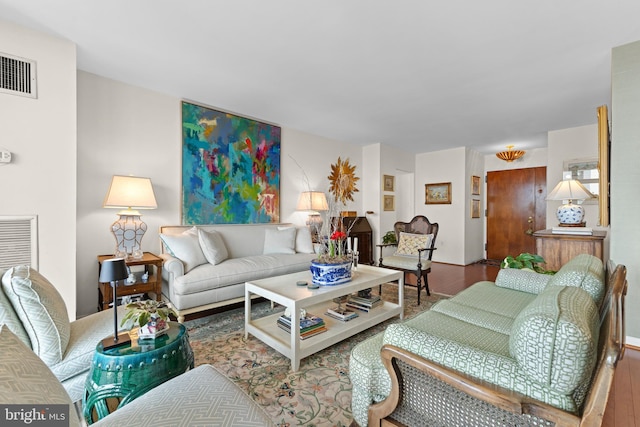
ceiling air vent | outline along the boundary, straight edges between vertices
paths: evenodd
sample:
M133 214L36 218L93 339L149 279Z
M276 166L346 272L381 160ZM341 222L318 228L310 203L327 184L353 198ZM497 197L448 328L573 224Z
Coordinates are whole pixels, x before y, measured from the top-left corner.
M36 85L36 62L34 61L2 53L0 53L0 93L5 93L33 98L37 98Z

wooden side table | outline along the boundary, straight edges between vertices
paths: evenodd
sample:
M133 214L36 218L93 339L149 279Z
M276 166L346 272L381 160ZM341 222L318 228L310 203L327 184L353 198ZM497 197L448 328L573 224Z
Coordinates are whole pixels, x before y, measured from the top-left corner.
M137 276L137 281L133 284L127 284L124 282L119 282L117 292L118 297L126 296L149 292L154 293L157 301L161 301L162 279L162 267L163 259L150 252L144 252L142 259L126 259L125 261L127 266L145 266L145 271L149 273L148 281L142 282L141 278ZM99 283L98 304L98 310L109 309L110 305L113 301L113 290L110 283ZM98 255L99 273L104 260L113 258L113 255Z
M533 233L536 243L536 253L542 256L546 260L545 268L549 270L558 270L566 263L577 255L586 253L598 257L604 262L604 253L603 242L606 236L606 231L602 231L594 230L592 235L553 234L551 230L540 230Z
M176 322L169 322L170 328L168 332L155 339L141 340L134 338L130 344L104 350L101 341L97 346L85 385L85 393L83 397L83 415L88 424L95 422L162 383L185 372L194 366L194 355L189 343L187 330L183 325Z

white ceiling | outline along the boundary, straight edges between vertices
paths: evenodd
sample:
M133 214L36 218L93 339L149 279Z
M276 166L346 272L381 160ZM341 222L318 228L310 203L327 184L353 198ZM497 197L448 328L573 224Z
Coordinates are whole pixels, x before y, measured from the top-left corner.
M610 103L611 48L640 39L640 0L539 0L535 1L495 0L392 0L225 0L0 0L0 19L11 21L71 40L77 44L78 68L92 73L321 136L357 144L383 143L417 153L469 145L484 153L500 151L509 143L523 149L546 146L547 131L596 123L596 106Z

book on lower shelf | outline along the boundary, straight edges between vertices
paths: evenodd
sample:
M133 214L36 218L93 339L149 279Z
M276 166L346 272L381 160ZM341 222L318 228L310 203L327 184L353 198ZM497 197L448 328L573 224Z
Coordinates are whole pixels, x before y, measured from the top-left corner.
M593 229L590 227L565 227L559 226L561 227L552 227L552 234L561 234L582 235L593 235Z
M343 321L348 321L359 316L357 312L354 311L335 307L337 308L328 308L326 314L331 317Z
M317 316L309 314L303 319L300 319L300 338L305 339L318 334L327 330L324 320ZM277 326L288 333L291 333L291 318L282 314L277 321Z

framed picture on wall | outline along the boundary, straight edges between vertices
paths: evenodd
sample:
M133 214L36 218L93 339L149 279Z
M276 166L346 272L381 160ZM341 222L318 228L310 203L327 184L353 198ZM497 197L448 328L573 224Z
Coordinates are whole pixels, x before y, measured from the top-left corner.
M480 218L480 200L471 199L471 218Z
M383 202L384 207L384 211L393 211L395 210L394 201L394 196L392 195L384 195Z
M393 192L394 190L394 185L395 177L390 175L383 175L383 190L386 191Z
M471 194L474 195L480 195L480 187L481 181L479 176L472 176L471 189Z
M445 183L425 184L425 204L451 204L451 182Z

